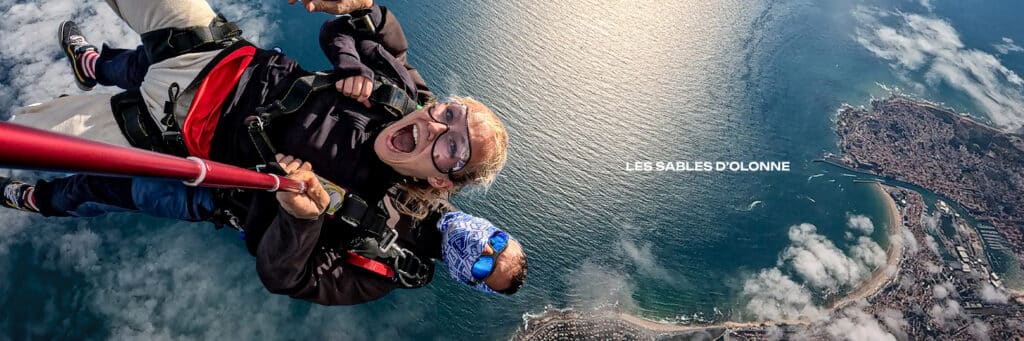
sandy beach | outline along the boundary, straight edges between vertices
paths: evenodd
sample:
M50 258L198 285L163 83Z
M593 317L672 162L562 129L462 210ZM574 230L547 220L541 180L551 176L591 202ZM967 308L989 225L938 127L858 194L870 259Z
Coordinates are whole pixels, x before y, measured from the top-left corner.
M901 233L902 223L901 214L894 200L880 183L872 184L887 205L888 214L887 229L889 245L887 251L887 262L873 271L869 278L856 287L845 297L834 302L829 309L841 309L852 302L870 297L881 290L889 283L897 278L899 266L904 251Z
M727 321L714 324L697 324L687 325L655 321L632 315L625 313L620 313L618 316L623 320L650 330L660 332L673 332L699 330L713 328L727 328L731 329L754 328L760 327L766 325L778 325L782 324L791 325L810 324L811 322L807 320L777 320L760 322L756 321L744 322Z

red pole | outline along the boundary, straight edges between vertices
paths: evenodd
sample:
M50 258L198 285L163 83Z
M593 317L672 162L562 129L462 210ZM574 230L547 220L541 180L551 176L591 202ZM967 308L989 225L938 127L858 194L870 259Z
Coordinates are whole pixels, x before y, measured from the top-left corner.
M305 191L304 184L294 180L192 157L184 158L138 149L106 144L0 121L0 167L24 169L49 170L122 176L168 178L182 180L188 185L206 187L252 189L275 191L282 190L297 192Z

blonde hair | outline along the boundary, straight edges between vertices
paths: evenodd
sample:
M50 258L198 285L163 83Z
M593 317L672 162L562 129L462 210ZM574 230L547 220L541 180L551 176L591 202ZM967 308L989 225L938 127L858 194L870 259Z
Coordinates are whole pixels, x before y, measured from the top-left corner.
M468 186L487 188L493 183L506 162L507 156L508 135L503 124L495 113L480 102L468 97L451 97L467 106L470 119L474 116L479 118L475 121L470 120L470 126L475 130L485 127L494 135L490 138L490 148L480 148L484 155L473 155L468 165L463 169L452 174L453 186L447 190L433 187L429 183L421 182L404 183L400 185L402 190L407 194L397 209L403 214L409 215L416 219L423 219L432 211L452 206L447 202L450 196L458 193L464 188Z

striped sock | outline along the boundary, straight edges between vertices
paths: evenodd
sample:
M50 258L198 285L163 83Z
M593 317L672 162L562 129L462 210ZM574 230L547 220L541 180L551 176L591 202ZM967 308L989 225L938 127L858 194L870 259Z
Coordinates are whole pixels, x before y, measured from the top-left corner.
M96 78L95 71L95 67L96 61L99 56L95 49L90 48L79 57L79 61L81 68L83 72L86 77L94 79Z
M36 203L34 194L35 187L31 186L25 191L23 199L25 207L33 211L38 212L40 211Z

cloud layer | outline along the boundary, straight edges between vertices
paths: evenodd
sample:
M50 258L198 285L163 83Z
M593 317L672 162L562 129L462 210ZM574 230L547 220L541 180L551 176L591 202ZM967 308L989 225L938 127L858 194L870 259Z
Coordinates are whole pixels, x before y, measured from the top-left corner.
M856 243L850 247L850 252L849 256L824 236L817 233L815 226L810 224L801 224L790 227L788 235L792 244L784 250L780 256L779 263L780 267L786 264L791 265L794 271L810 285L820 289L824 289L833 291L841 287L847 287L857 284L867 276L872 268L884 264L886 256L884 250L869 238L864 236L858 237ZM852 216L850 222L855 221L856 217Z
M133 48L141 42L138 36L114 14L102 0L55 0L32 2L12 0L0 0L0 17L4 18L0 23L0 41L4 41L4 47L0 52L0 119L6 119L12 113L14 108L54 98L62 94L78 94L82 92L74 84L70 69L56 41L57 27L62 20L74 20L79 25L90 42L98 46L105 42L114 47ZM273 19L276 13L271 1L210 0L212 7L232 20L236 20L244 31L244 36L256 43L272 40L278 30ZM117 89L100 87L93 91L108 92L117 92Z
M1003 37L1000 43L993 44L993 47L1001 54L1009 54L1015 52L1024 52L1024 48L1016 44L1012 38Z
M798 278L806 285L820 292L835 293L844 288L849 288L858 284L866 278L873 269L884 264L886 260L886 253L879 245L866 236L855 237L856 242L849 246L849 254L841 250L831 241L817 232L815 225L805 224L790 226L788 233L791 244L781 252L776 267L762 270L745 281L742 292L744 296L750 298L745 308L757 318L763 320L797 319L806 318L813 320L825 317L826 312L815 303L814 293L802 284L793 279ZM867 216L849 215L847 226L854 232L864 232L873 229L873 224ZM792 269L793 277L783 273L783 269ZM858 322L855 317L847 322Z
M14 339L59 339L68 330L79 330L71 334L113 339L347 339L355 340L408 338L439 303L429 291L396 293L372 305L348 309L326 308L267 293L255 275L254 262L235 235L225 231L214 232L209 224L190 224L121 214L89 219L44 218L0 208L0 300L0 332ZM54 0L33 2L0 0L0 41L5 42L0 57L0 119L4 119L17 106L48 100L61 94L79 94L56 42L56 27L61 20L75 20L94 44L106 42L117 47L132 47L139 43L138 37L100 0ZM248 39L266 44L274 38L276 13L273 1L211 0L213 8L238 21ZM95 91L116 91L99 88Z
M1004 66L996 56L980 50L967 48L952 25L944 20L933 17L899 12L888 12L860 6L854 14L860 24L855 33L855 40L877 56L890 61L892 66L898 70L923 72L925 81L932 85L943 84L966 93L982 109L996 125L1012 130L1024 126L1024 80L1013 71ZM1009 52L1014 50L1013 40L1005 41L996 50ZM884 19L895 23L891 24L882 23Z

